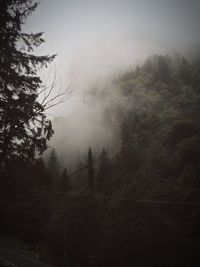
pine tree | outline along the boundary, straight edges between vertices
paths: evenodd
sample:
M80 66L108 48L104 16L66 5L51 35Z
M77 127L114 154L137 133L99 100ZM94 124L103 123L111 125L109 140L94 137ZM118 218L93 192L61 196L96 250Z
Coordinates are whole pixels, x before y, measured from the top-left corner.
M190 65L187 60L183 57L181 61L181 63L179 67L179 75L181 80L183 84L188 85L192 84L191 83L191 69Z
M171 72L168 62L167 57L165 57L160 55L156 57L157 67L154 77L156 81L160 81L161 82L166 83L170 82L171 76Z
M94 165L93 167L94 163L92 150L91 146L88 151L88 177L89 185L89 189L92 190L94 189Z
M44 160L40 157L40 158L36 160L34 167L35 171L34 174L35 172L34 182L36 186L39 190L43 190L48 191L51 187L52 181L50 176L47 170Z
M65 168L63 172L61 177L61 181L60 186L61 184L61 191L67 192L72 189L71 179L70 178L66 168Z
M110 169L110 162L109 160L107 151L104 149L103 149L100 155L99 164L98 173L97 182L97 186L98 190L103 191L107 190L105 188L108 183L108 176Z
M200 91L200 62L196 62L198 63L194 66L193 70L194 68L193 74L192 72L191 83L192 87L195 91L195 92L199 93Z
M51 176L52 182L55 188L57 189L59 180L60 178L59 163L57 155L54 148L53 148L50 153L48 161L48 165L47 165L50 176Z
M135 132L135 128L139 120L139 116L133 113L131 111L127 116L122 123L121 128L121 132L120 149L119 153L120 165L121 170L124 170L132 172L137 170L140 164L139 153L137 146L137 142L136 142L134 134Z
M46 144L46 140L52 136L53 132L51 122L46 118L44 105L40 104L37 99L43 83L38 75L38 70L48 65L56 56L37 56L32 53L34 49L43 43L42 33L32 33L28 34L23 32L22 28L28 16L34 12L38 4L35 0L1 0L0 18L1 16L0 25L0 163L4 165L10 160L22 157L28 160L34 158L36 151L41 153L47 148Z

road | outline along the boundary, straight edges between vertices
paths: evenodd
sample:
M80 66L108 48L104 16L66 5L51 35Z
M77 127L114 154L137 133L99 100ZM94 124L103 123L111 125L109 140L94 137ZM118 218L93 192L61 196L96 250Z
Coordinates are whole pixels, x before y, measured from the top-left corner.
M50 266L39 261L33 259L25 255L19 253L10 249L6 248L1 245L0 246L0 259L6 262L10 263L11 266L20 267L50 267Z

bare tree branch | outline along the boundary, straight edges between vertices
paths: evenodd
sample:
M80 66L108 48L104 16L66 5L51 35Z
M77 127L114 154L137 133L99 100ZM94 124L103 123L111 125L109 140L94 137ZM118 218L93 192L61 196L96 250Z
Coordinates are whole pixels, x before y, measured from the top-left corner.
M61 81L61 79L58 80L58 72L55 66L54 64L53 76L52 80L50 84L46 84L50 77L50 76L49 72L48 75L47 79L42 79L44 80L42 88L38 94L38 97L43 99L38 102L42 105L40 106L45 110L49 109L67 101L70 99L74 91L78 84L78 80L70 79L68 84L66 88L63 88ZM38 110L39 114L40 110ZM42 97L43 94L43 98Z

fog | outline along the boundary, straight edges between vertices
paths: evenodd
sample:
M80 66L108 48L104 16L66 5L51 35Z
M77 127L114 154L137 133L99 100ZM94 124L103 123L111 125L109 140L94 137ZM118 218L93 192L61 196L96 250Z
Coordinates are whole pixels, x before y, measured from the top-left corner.
M113 120L113 125L106 124L103 115L105 110L115 110L115 106L119 106L125 111L127 107L127 103L113 85L112 80L121 73L134 69L136 65L140 65L149 56L155 53L160 54L172 54L181 53L186 54L194 48L198 48L200 37L198 33L200 4L199 0L159 0L107 0L92 1L70 0L66 1L62 0L55 1L51 0L46 1L42 0L37 10L25 26L26 31L44 31L46 43L36 50L36 54L58 54L55 64L62 82L63 90L67 87L72 79L76 84L71 97L68 101L54 108L50 112L55 130L55 134L50 145L55 147L59 154L67 158L69 153L79 154L85 153L90 145L99 150L103 146L117 149L118 139L118 122ZM95 87L95 95L89 92L93 92Z

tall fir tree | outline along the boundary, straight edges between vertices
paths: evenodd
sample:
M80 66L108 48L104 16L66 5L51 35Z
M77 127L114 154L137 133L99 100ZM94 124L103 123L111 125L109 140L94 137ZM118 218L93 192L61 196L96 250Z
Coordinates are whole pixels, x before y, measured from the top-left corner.
M107 191L107 188L106 188L108 184L108 177L110 169L110 163L107 151L103 148L101 153L100 156L99 161L99 165L97 179L97 189L100 191Z
M53 147L50 153L47 165L50 176L52 180L52 184L54 187L54 189L58 189L58 186L60 178L60 170L58 158L56 152L54 148Z
M157 66L154 76L155 81L158 82L169 83L171 78L171 72L168 62L168 58L164 56L158 55L160 56L156 56L156 60Z
M92 190L94 189L94 177L95 173L94 166L94 161L93 157L92 148L90 147L88 151L88 175L89 189Z
M38 190L42 190L47 191L51 188L52 182L52 180L50 176L48 171L47 170L44 160L40 157L40 158L36 160L34 167L35 172L34 183L36 186Z
M191 83L191 67L187 60L183 57L180 64L179 68L178 72L179 70L179 76L181 80L181 81L184 85L188 85L188 87Z
M191 77L191 83L192 87L196 93L199 93L200 91L200 59L199 62L198 61L195 65L195 67L193 67L193 71Z
M47 148L46 144L46 140L52 136L53 132L51 122L47 119L44 106L38 102L39 91L42 90L42 82L39 76L38 72L42 67L46 67L56 56L37 56L33 54L33 50L44 42L41 32L28 34L23 32L22 27L25 23L26 19L34 12L38 4L35 0L1 0L0 18L1 16L0 25L0 164L5 165L11 160L21 157L29 160L34 158L36 151L41 153Z
M61 191L65 193L72 189L71 179L70 178L66 168L65 168L61 176L60 187L60 191Z

